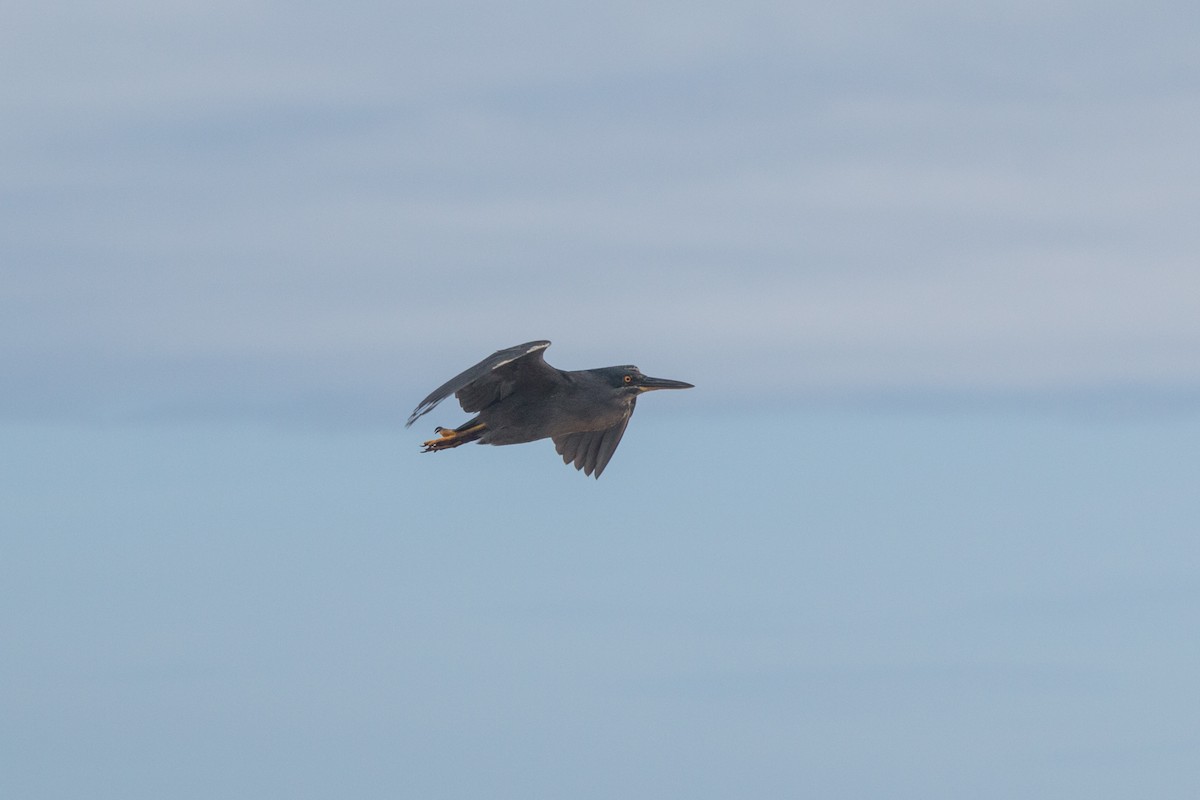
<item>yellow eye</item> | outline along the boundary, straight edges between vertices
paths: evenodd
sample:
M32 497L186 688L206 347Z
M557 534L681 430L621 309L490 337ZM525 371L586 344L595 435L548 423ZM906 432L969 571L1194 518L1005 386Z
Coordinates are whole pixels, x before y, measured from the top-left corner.
M625 384L626 383L627 384L632 383L634 377L630 374L626 374L623 378Z

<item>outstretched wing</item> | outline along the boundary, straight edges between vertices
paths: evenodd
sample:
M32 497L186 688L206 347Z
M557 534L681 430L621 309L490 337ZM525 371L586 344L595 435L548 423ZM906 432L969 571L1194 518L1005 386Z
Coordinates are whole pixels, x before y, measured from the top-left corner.
M542 352L550 345L549 341L539 340L500 350L451 379L427 396L414 410L406 423L406 427L410 426L420 417L431 410L452 393L457 396L464 410L470 412L479 410L511 392L516 382L523 380L549 380L553 369L545 363Z
M553 438L556 450L563 457L564 463L573 464L575 468L583 471L585 475L593 475L598 479L615 451L622 438L633 411L632 403L628 413L618 424L604 430L577 432Z

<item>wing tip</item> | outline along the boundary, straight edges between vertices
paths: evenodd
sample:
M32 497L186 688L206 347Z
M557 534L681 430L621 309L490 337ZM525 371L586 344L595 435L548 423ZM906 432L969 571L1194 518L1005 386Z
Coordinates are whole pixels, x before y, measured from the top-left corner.
M439 401L430 403L427 401L423 402L416 407L410 415L405 424L405 428L411 427L415 421L438 405Z

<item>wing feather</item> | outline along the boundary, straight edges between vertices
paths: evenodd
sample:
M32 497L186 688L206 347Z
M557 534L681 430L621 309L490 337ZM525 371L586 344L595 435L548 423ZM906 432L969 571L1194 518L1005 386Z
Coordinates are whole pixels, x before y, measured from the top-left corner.
M553 438L557 452L563 457L564 463L572 464L586 475L594 475L598 479L614 453L622 438L633 410L632 405L629 412L618 424L604 430L578 432Z
M500 350L454 377L432 392L416 407L406 422L406 427L410 426L420 417L430 411L446 398L453 394L458 398L464 410L469 412L478 411L512 391L512 387L517 380L538 380L549 379L552 368L544 362L543 352L551 343L546 340L539 340Z

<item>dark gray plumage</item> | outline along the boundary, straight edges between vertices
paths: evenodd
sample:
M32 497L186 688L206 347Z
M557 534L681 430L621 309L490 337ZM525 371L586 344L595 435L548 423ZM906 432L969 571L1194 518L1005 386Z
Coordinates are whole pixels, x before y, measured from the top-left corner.
M544 362L543 352L551 342L540 340L500 350L446 382L424 399L409 416L406 428L453 393L464 410L477 415L454 430L436 428L439 438L424 442L424 452L436 452L473 441L483 444L506 445L551 438L563 460L590 475L600 476L620 442L639 395L650 390L692 388L691 383L647 377L631 365L565 372Z

